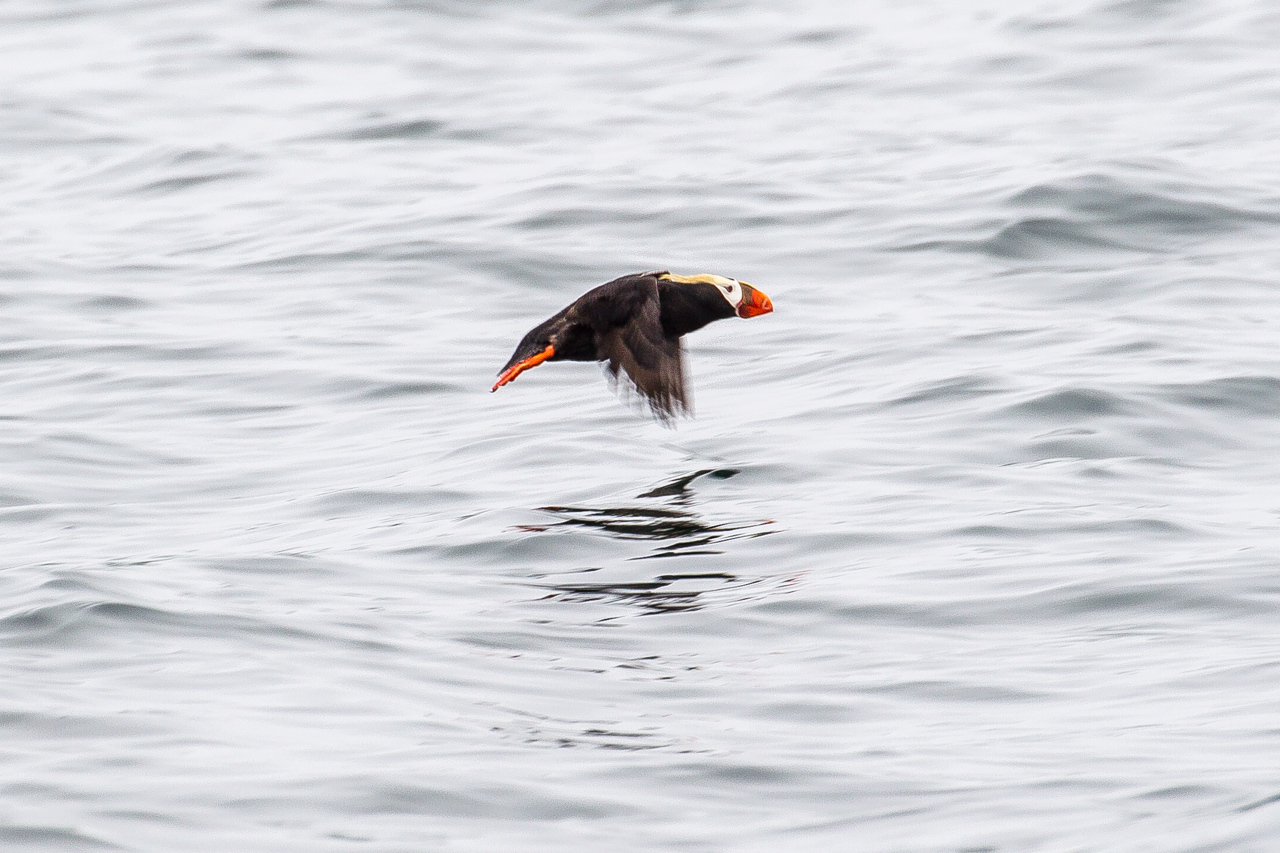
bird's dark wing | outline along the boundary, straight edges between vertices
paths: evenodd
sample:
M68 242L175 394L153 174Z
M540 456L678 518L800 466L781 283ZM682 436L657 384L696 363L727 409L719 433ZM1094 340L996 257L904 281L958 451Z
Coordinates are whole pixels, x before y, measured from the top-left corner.
M692 409L685 379L683 351L680 338L664 335L660 319L660 307L656 282L648 280L632 292L634 300L622 323L604 328L596 327L596 346L599 358L607 361L607 368L613 380L618 380L621 372L644 398L655 415L664 421L681 414L691 414Z

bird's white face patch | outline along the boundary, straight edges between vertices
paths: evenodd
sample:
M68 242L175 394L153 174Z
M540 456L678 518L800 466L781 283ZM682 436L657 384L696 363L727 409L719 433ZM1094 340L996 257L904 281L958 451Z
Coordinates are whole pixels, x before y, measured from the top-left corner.
M683 276L668 274L662 278L681 283L702 283L715 285L720 292L735 310L741 305L743 296L740 282L734 279L712 274L701 274L693 276Z
M737 280L731 279L722 279L714 283L725 297L731 306L736 310L741 305L743 298L741 284Z

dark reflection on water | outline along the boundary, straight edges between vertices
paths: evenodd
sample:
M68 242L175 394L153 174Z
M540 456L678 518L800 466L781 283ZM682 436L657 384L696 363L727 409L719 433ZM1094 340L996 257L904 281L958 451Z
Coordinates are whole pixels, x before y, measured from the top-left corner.
M664 574L647 581L588 584L559 584L546 587L553 591L545 598L554 600L613 603L638 606L648 613L680 612L700 609L705 603L701 597L707 593L759 582L755 580L745 581L736 575L725 573L695 573L691 574Z
M584 528L624 540L645 540L659 543L648 553L626 558L627 562L664 558L725 555L723 545L729 541L757 538L777 532L766 528L773 520L738 520L714 522L704 519L692 507L692 484L703 476L727 480L740 472L734 469L704 469L672 479L637 496L637 500L666 499L665 506L633 505L606 507L560 506L540 507L540 511L552 514L560 520L547 525L524 525L520 529L531 533ZM705 593L759 584L761 578L744 578L740 574L723 571L673 572L592 583L561 583L542 587L553 591L547 598L574 601L602 601L640 606L648 613L695 610L702 606ZM574 574L601 569L575 569Z
M724 468L726 469L705 469L677 478L640 495L639 498L652 498L674 496L683 498L689 496L689 486L696 480L707 475L716 479L728 479L740 473L738 469Z
M526 744L559 748L592 748L625 751L671 750L685 754L698 751L679 738L664 734L657 727L629 729L618 721L607 720L585 721L560 717L507 707L499 709L510 714L510 721L493 729L503 736L514 738Z

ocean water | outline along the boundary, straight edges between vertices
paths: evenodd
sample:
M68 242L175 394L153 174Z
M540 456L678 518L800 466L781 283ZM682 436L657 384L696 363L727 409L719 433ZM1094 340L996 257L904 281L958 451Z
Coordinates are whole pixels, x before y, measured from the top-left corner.
M0 686L0 847L7 851L861 851L865 853L1267 853L1280 849L1280 280L1280 7L1264 0L637 2L13 0L0 8ZM594 364L546 364L492 395L492 379L524 332L596 283L656 267L741 277L773 298L774 315L713 325L687 339L697 416L668 430L611 392Z

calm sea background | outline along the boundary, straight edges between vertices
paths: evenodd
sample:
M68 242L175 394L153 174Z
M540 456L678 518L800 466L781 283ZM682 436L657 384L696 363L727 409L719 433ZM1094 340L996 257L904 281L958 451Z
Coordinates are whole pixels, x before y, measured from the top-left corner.
M633 2L13 0L0 6L0 843L4 851L859 851L863 853L1272 853L1280 848L1280 12L1272 0ZM488 389L522 333L591 287L621 274L655 268L741 277L770 294L775 315L716 324L687 339L698 418L669 431L618 400L592 364L548 364L493 395Z

